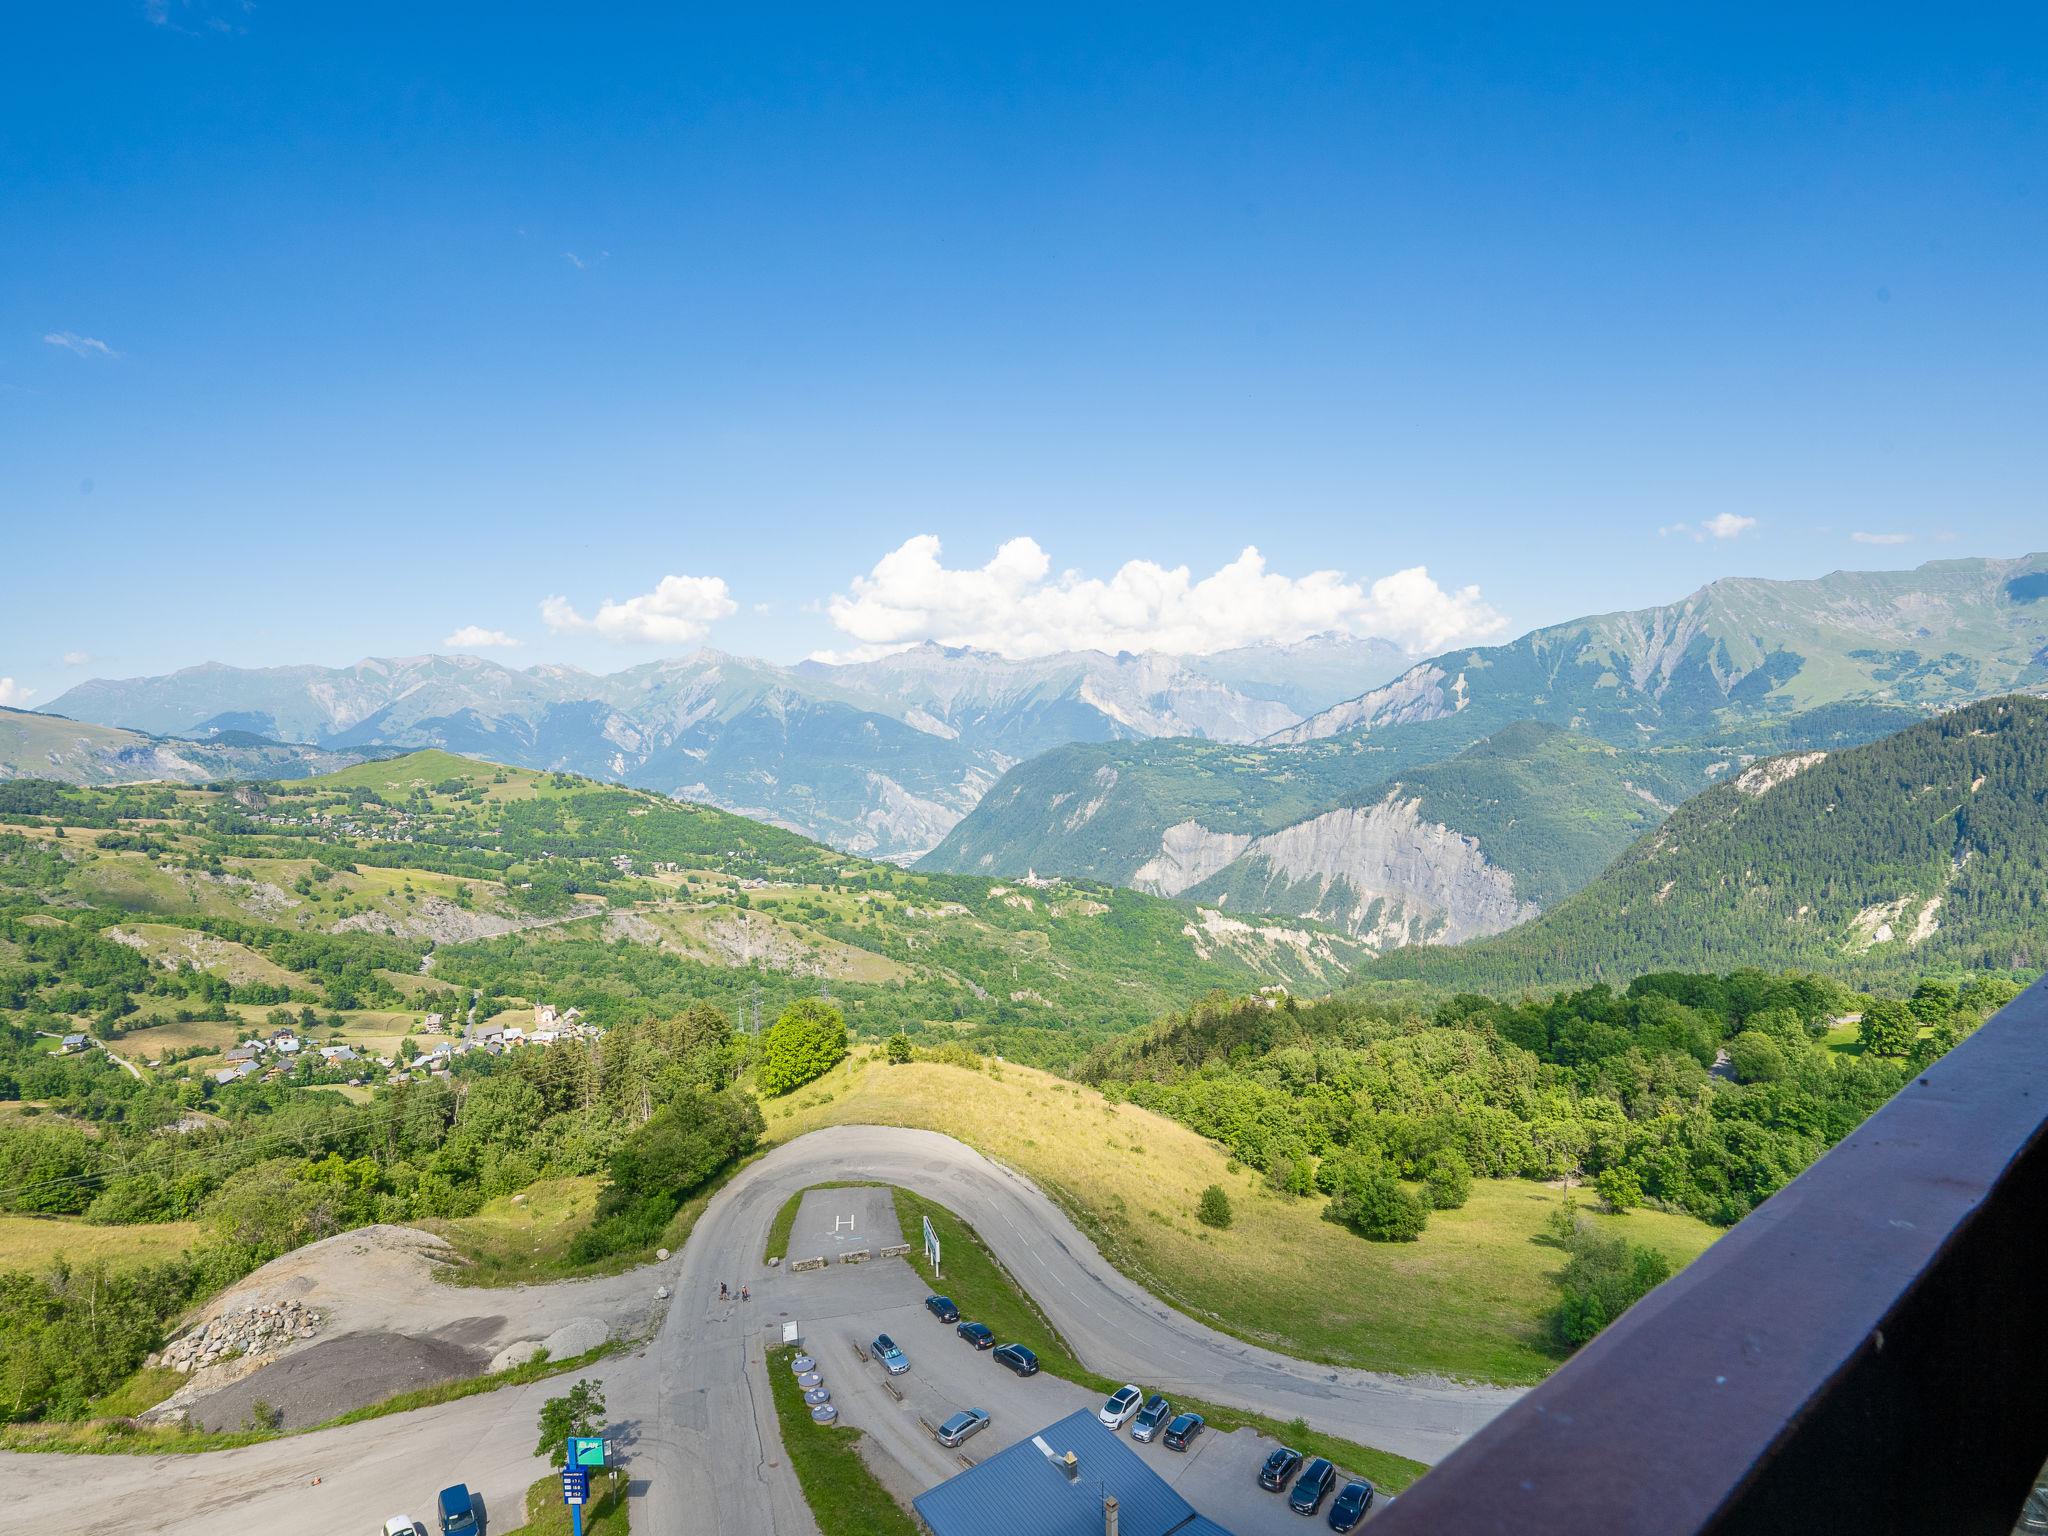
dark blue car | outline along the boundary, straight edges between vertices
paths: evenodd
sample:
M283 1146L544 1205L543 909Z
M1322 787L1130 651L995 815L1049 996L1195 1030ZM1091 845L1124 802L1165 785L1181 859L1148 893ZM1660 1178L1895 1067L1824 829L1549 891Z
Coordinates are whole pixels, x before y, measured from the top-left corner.
M1335 1481L1336 1470L1331 1462L1319 1457L1310 1462L1299 1478L1289 1496L1289 1506L1297 1513L1305 1515L1316 1514Z
M1346 1532L1352 1531L1372 1505L1374 1494L1373 1487L1362 1479L1347 1483L1339 1492L1329 1511L1328 1524L1333 1531Z

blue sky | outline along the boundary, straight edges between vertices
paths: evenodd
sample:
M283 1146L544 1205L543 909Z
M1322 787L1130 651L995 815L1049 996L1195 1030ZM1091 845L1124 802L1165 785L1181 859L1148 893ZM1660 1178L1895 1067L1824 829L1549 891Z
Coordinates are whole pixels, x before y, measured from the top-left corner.
M78 0L16 13L0 74L0 662L15 699L46 703L80 676L434 651L466 626L520 640L495 656L611 668L709 643L784 660L934 634L1034 646L1293 629L1333 613L1419 644L1673 598L1720 574L1796 575L2048 546L2048 54L2039 10L1886 8L1654 18L1669 7L1194 7L862 8L660 7L602 21L575 7Z

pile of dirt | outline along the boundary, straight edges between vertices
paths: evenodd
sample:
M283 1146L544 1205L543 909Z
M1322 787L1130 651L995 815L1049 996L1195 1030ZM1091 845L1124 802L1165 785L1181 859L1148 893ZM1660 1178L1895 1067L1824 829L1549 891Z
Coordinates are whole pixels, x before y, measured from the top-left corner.
M304 1428L407 1391L479 1374L489 1361L489 1351L434 1335L414 1337L389 1333L346 1334L287 1354L229 1386L186 1405L187 1421L210 1429L236 1430L260 1418L282 1428Z

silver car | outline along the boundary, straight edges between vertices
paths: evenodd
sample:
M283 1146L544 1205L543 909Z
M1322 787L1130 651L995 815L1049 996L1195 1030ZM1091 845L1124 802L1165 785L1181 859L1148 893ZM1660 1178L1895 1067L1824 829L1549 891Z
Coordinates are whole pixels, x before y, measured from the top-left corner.
M1165 1396L1156 1394L1148 1399L1132 1423L1131 1434L1133 1439L1142 1442L1150 1442L1172 1414L1171 1404Z
M939 1444L951 1448L960 1446L963 1442L986 1427L990 1421L988 1413L979 1409L966 1409L956 1413L941 1424L936 1431L936 1438Z

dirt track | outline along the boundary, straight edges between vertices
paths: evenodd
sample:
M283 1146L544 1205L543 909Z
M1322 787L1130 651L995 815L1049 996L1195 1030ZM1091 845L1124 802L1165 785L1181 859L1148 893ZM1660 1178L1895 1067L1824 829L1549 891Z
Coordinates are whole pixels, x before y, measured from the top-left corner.
M191 1415L207 1428L233 1430L244 1426L257 1402L265 1404L277 1415L275 1422L286 1428L304 1428L400 1393L477 1374L488 1366L489 1352L432 1336L416 1337L382 1333L351 1333L293 1351L263 1369L193 1404Z

